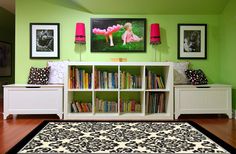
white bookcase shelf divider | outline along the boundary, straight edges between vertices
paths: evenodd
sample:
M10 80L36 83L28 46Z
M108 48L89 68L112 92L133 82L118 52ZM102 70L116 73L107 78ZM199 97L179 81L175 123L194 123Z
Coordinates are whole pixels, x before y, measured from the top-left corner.
M169 120L173 119L173 66L172 62L69 62L66 68L65 72L64 95L64 119L74 119L81 120L85 119L108 120ZM71 67L77 68L82 70L86 68L91 71L91 88L89 89L70 88L71 72ZM118 74L117 84L119 88L113 89L109 88L105 89L97 89L95 86L95 70L99 70L104 71L109 73L114 72ZM158 113L147 113L147 107L146 97L147 93L164 93L164 112ZM121 88L121 71L127 72L135 76L136 75L141 76L141 88L126 88L128 89ZM161 89L149 89L146 87L147 81L146 82L149 69L154 73L162 77L165 87ZM110 101L117 101L116 112L111 111L107 112L97 112L96 109L99 106L96 106L96 96L100 99ZM134 100L138 102L141 111L133 111L121 112L121 106L126 104L120 104L123 98L129 101ZM91 103L91 112L72 112L72 107L71 103L78 99L81 103ZM136 79L131 79L129 78L125 78L132 82ZM91 100L91 102L86 102L87 100ZM134 103L134 104L136 108L136 104ZM112 105L109 107L112 108Z

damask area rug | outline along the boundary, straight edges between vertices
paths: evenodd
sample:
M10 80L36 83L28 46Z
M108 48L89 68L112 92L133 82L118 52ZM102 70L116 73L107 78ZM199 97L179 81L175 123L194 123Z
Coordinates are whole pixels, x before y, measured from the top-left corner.
M235 149L234 148L193 122L174 121L146 122L142 121L138 122L135 121L131 122L108 122L102 121L98 122L92 121L93 122L77 121L45 121L36 128L16 145L7 152L10 153L233 153Z

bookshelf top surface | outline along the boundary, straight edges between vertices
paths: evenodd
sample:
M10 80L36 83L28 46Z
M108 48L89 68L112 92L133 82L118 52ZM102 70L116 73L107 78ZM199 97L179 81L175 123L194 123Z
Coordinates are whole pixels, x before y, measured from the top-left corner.
M207 84L205 85L174 85L175 88L219 88L228 87L226 88L231 87L229 88L233 87L231 85L221 84Z
M65 86L62 84L53 84L43 85L29 84L10 84L8 85L3 85L3 87L16 88L51 88L60 87L60 88Z
M94 66L92 65L99 66L169 66L173 64L172 62L78 62L74 61L76 62L69 62L68 65L71 66L75 65L79 65Z

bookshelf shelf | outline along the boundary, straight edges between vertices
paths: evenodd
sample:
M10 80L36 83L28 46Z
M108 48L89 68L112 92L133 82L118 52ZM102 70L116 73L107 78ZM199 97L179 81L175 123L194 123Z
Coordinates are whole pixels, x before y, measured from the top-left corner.
M79 91L77 92L82 91L93 91L93 89L68 89L69 92L74 92Z
M91 112L80 112L76 113L72 112L70 113L72 116L81 115L87 115L85 116L89 115L93 115L93 113Z
M96 116L109 116L107 115L112 116L119 116L119 113L109 112L100 112L93 114Z
M112 91L116 92L114 91L120 91L117 89L94 89L94 91L107 91L110 92L108 91L114 92Z
M130 114L134 115L134 114L138 115L142 115L142 112L120 112L120 115L130 115L128 114L132 115Z
M146 91L149 92L147 91L152 92L169 92L171 90L167 89L148 89L144 90Z
M173 67L171 62L69 62L66 69L64 88L64 119L90 119L113 120L117 119L124 120L148 120L173 119ZM159 100L158 95L164 92L164 98L162 101L162 108L164 102L164 109L155 109L153 110L154 112L163 111L160 113L150 113L149 110L152 111L149 105L154 103L147 103L147 93L156 93L157 97L155 100ZM72 108L72 104L77 102L87 104L90 112L75 112ZM158 101L157 101L154 107L160 107Z
M130 91L136 92L135 91L139 92L140 91L144 91L144 89L120 89L119 91L127 92Z

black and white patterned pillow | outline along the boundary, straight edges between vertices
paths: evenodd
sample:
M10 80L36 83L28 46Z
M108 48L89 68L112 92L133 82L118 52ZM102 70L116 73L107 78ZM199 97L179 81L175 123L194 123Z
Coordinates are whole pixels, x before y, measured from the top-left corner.
M30 70L30 72L28 80L28 84L37 84L44 85L48 84L50 71L50 67L40 68L31 67Z
M208 83L208 81L204 73L201 69L195 70L191 70L187 69L189 70L185 71L186 76L190 82L191 84L196 85L203 85Z

